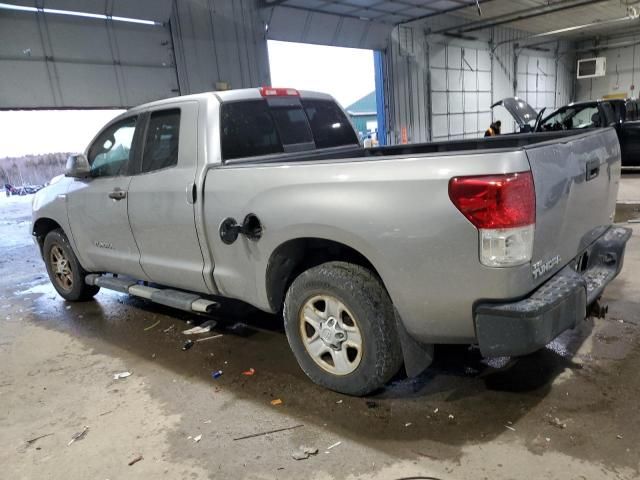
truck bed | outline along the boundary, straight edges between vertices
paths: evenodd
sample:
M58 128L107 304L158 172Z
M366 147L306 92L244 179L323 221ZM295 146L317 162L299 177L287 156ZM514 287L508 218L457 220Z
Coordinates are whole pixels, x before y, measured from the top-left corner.
M584 132L576 131L555 131L551 132L507 135L474 139L455 140L401 145L383 146L367 149L357 146L342 147L286 154L278 154L259 157L234 159L226 161L225 165L247 165L289 162L322 161L341 161L345 159L362 160L371 160L371 157L379 157L461 152L483 150L512 150L539 143L551 141L561 138L584 134Z

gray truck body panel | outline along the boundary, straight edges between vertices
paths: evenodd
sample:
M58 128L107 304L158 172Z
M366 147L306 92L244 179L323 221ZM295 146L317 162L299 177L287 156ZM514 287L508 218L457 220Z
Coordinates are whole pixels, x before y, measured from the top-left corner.
M327 158L289 162L277 158L224 164L220 158L219 101L259 96L256 90L190 96L137 107L120 117L176 106L191 112L181 118L181 141L178 168L148 174L95 179L65 178L37 193L33 212L34 232L40 219L50 219L62 226L84 268L93 272L112 272L185 290L239 299L266 311L274 312L280 307L270 300L267 274L274 252L285 243L299 239L322 239L340 243L357 251L373 265L389 293L409 334L424 343L468 343L477 340L473 311L478 302L510 301L528 296L598 239L611 226L620 175L620 151L615 131L609 128L520 147L449 152ZM448 197L448 183L452 177L520 172L532 170L536 193L536 222L532 263L508 268L489 268L479 262L478 231L456 208ZM241 235L234 244L223 244L218 231L223 220L230 217L240 222L250 213L257 215L263 226L262 237L256 241ZM107 201L106 192L116 186L128 190L126 202ZM559 259L541 275L533 276L533 265ZM598 169L598 174L587 182L587 167ZM194 202L189 200L193 186Z

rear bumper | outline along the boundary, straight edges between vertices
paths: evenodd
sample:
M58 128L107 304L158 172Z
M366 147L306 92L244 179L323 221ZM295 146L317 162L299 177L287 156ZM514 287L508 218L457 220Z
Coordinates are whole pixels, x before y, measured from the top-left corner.
M615 278L622 268L625 246L631 235L631 230L620 227L612 227L595 242L582 254L526 298L512 303L483 303L476 306L474 314L478 344L483 355L488 357L525 355L543 347L564 331L575 327L577 323L586 317L587 307L599 297L608 283ZM580 263L586 267L583 271L577 272Z

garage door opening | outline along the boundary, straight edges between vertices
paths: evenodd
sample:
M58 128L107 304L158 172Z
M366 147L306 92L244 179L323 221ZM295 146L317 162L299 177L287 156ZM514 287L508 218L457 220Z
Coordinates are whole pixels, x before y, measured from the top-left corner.
M362 140L369 138L375 143L384 138L384 120L382 100L382 75L377 75L376 71L380 64L378 52L371 50L338 47L269 40L268 45L271 80L271 85L290 87L302 90L312 90L330 94L345 108Z

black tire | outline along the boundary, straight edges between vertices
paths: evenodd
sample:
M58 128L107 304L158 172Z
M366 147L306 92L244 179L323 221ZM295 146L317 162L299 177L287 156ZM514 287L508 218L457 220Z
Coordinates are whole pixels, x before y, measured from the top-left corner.
M332 390L349 395L363 396L381 388L399 371L403 362L401 348L395 321L394 307L388 294L378 278L362 266L344 262L328 262L312 268L299 275L292 283L286 295L284 309L284 323L288 341L299 364L307 376L316 383ZM357 366L350 365L354 370L344 374L337 374L326 371L333 363L333 354L344 348L346 353L349 348L345 339L338 347L331 347L329 352L316 356L320 361L314 359L304 344L316 338L314 328L307 325L302 319L303 307L313 306L313 311L327 316L328 306L324 312L315 308L314 299L319 299L320 309L324 304L322 298L335 299L349 311L343 325L353 330L352 323L359 329L361 350ZM323 342L323 329L317 333ZM326 328L328 321L321 323ZM326 342L320 347L327 348ZM354 315L353 321L349 315Z
M79 301L86 301L92 299L99 291L101 287L88 285L85 282L85 278L88 272L83 269L71 247L67 238L62 229L57 229L48 233L45 238L43 248L43 257L51 283L57 291L65 300L74 302ZM60 254L62 254L66 263L65 273L57 272L55 258L60 258Z

